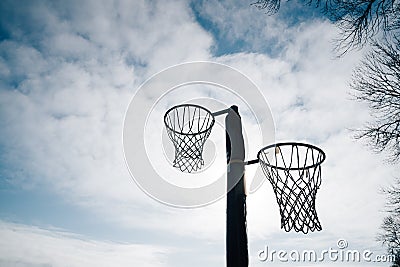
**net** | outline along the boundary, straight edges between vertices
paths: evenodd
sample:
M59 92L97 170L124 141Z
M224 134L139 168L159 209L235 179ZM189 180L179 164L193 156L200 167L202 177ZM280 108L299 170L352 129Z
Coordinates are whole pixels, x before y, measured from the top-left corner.
M204 165L204 161L202 155L204 145L211 132L211 130L215 122L214 116L206 109L200 106L192 104L184 104L173 107L166 112L164 119L168 135L174 145L175 151L175 157L173 162L173 166L180 169L183 172L189 173L200 170Z
M288 232L293 229L297 232L301 232L305 233L322 230L315 207L316 194L321 184L321 164L325 159L325 153L320 149L311 145L299 143L279 143L262 148L258 154L258 159L264 173L272 185L280 209L281 221L281 228Z

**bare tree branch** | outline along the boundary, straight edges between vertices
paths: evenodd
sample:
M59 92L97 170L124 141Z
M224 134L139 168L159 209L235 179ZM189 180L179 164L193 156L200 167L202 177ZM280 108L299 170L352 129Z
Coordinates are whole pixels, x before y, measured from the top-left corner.
M377 235L377 240L387 247L388 253L395 256L395 260L393 263L392 267L399 266L400 264L400 179L397 177L395 184L388 188L383 189L382 192L386 195L387 199L387 207L390 214L384 218L381 228L382 232Z
M336 23L341 32L340 37L336 39L337 45L336 49L340 57L348 51L353 49L362 47L367 43L371 41L373 37L380 33L385 36L393 34L396 35L400 29L400 1L398 0L310 0L301 0L308 5L315 5L315 7L322 9L329 19ZM264 10L270 15L276 13L280 7L280 0L258 0L250 5Z
M267 14L271 15L276 13L280 8L280 0L272 0L268 1L262 0L258 0L257 2L251 3L251 5L257 7L258 9L262 9L266 11Z
M396 162L400 161L400 52L400 42L397 38L394 45L386 43L383 45L374 41L372 51L366 56L359 67L354 71L352 81L350 85L354 92L354 99L367 103L373 113L374 121L366 125L364 129L359 131L355 138L367 140L369 145L376 151L380 152L385 150L390 153L389 161Z

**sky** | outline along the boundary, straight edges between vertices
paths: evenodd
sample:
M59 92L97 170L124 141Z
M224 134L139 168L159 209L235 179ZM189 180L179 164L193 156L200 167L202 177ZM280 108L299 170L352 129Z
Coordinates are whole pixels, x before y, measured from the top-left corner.
M338 32L334 25L315 10L294 1L284 2L278 15L270 16L242 1L6 1L0 2L0 266L223 266L225 262L225 198L201 208L182 209L162 204L146 195L133 180L125 163L122 136L125 114L132 98L144 82L155 74L172 65L195 61L210 61L228 65L242 72L257 85L267 101L275 122L275 140L280 141L304 141L322 147L328 158L323 164L321 188L318 192L316 206L323 230L306 235L299 233L286 233L280 229L279 211L271 186L266 182L255 193L248 195L248 229L250 266L265 266L256 256L266 247L277 250L335 249L338 239L346 239L349 249L370 250L376 255L386 253L376 237L385 214L385 197L379 191L393 182L400 167L385 162L385 155L372 153L364 143L353 139L352 129L361 128L371 116L366 105L353 100L348 86L354 68L368 49L350 52L340 59L335 56L333 41ZM388 263L358 263L324 262L301 265L388 266ZM173 93L165 96L163 103L174 103L183 97ZM253 131L250 123L247 132L247 143L251 145ZM215 104L208 93L208 103ZM267 264L279 266L277 261Z

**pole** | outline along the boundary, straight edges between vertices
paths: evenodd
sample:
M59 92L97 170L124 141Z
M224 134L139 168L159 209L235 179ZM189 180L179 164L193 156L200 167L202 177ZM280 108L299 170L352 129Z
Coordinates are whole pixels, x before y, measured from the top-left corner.
M227 171L227 210L226 243L226 257L227 267L248 267L248 259L246 215L246 200L244 176L244 160L245 152L241 120L237 106L231 106L231 107L225 119L226 135L226 142L227 162L228 166Z

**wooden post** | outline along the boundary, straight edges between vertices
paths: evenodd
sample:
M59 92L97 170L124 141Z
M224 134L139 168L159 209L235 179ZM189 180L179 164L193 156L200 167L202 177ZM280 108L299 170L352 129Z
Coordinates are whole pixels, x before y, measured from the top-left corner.
M226 134L227 170L227 214L226 237L226 257L227 267L248 267L248 249L246 217L246 199L244 175L244 161L245 151L241 120L237 106L231 106L231 107L225 120Z

